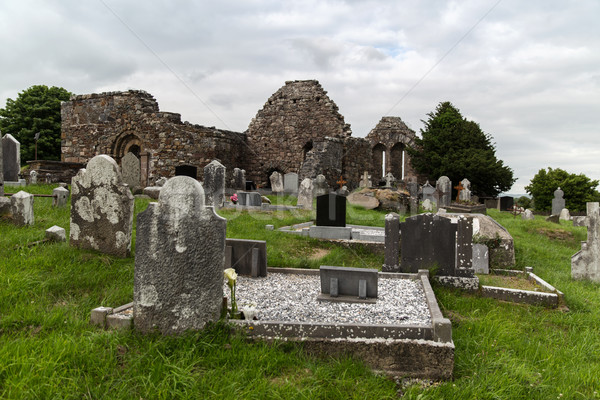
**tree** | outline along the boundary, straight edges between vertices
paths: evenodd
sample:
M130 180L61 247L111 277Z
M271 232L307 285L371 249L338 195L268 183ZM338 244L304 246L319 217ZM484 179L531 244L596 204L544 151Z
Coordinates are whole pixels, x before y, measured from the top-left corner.
M596 189L600 181L596 180L592 180L583 174L573 174L558 168L556 169L548 168L548 172L544 169L539 170L530 183L525 189L533 198L536 211L546 211L551 210L554 191L560 187L564 193L565 205L570 211L586 211L586 202L599 201L600 194Z
M427 121L421 121L426 125L421 131L422 138L417 138L415 148L408 149L413 166L417 172L436 179L444 175L448 176L452 182L458 182L466 177L471 183L471 191L480 197L495 196L502 192L509 190L514 182L513 171L495 156L495 148L490 135L484 133L478 124L463 117L457 108L449 102L442 102L436 108L435 112L429 113Z
M11 134L20 142L21 156L22 163L34 159L35 151L35 134L39 132L38 149L38 159L51 160L60 160L61 150L61 101L68 101L72 93L61 87L48 87L44 85L34 85L18 94L17 100L7 99L6 107L0 110L0 129L3 134Z

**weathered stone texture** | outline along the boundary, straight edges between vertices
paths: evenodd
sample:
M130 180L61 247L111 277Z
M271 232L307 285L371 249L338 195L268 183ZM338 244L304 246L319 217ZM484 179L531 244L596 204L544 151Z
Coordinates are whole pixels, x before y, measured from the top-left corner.
M205 192L206 204L215 207L222 207L225 199L226 168L217 160L213 160L208 165L204 167L204 184L203 188Z
M20 164L20 144L11 134L7 134L2 137L1 142L3 150L2 151L3 156L2 157L4 180L7 181L13 181L15 182L19 180Z
M121 161L121 169L124 183L126 183L129 187L134 192L140 188L141 181L140 160L132 152L128 152Z
M34 225L34 211L33 207L34 201L34 197L32 194L22 191L20 191L10 197L11 204L11 208L13 217L13 222L17 225Z
M587 226L587 241L581 243L581 250L572 256L571 261L572 279L586 279L600 284L600 206L598 202L589 202L586 204L587 210L587 216L584 221L584 225Z
M82 169L72 180L72 201L70 224L70 244L76 247L96 250L105 253L121 257L126 257L130 255L134 204L134 198L127 186L123 183L119 168L114 159L106 155L99 155L90 160L86 169Z

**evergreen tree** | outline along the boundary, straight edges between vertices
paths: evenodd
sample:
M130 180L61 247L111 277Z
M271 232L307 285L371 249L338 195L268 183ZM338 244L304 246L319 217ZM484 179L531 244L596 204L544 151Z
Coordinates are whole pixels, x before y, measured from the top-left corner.
M35 134L39 132L38 149L38 159L45 160L60 160L61 150L61 101L68 101L72 93L61 87L48 87L44 85L35 85L19 93L17 100L7 99L6 107L0 110L0 129L3 134L11 134L20 142L21 156L21 161L24 165L28 160L34 160L35 148Z
M495 148L491 136L483 132L476 122L466 120L457 109L449 102L442 102L437 106L435 111L428 114L429 119L422 122L426 125L421 131L422 138L417 138L415 148L408 150L411 157L412 165L418 173L427 175L432 181L446 174L455 185L466 177L471 183L471 189L473 193L481 197L488 196L496 196L500 193L509 190L514 182L512 169L504 165L502 160L496 159Z

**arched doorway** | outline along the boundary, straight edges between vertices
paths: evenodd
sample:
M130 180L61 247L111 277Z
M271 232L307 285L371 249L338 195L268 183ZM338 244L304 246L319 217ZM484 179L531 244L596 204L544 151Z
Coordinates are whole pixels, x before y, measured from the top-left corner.
M129 152L135 155L140 161L141 184L144 188L148 183L150 154L145 150L142 142L138 136L131 132L122 132L113 142L111 149L112 156L120 166L123 157Z
M405 147L403 143L396 143L390 150L389 160L390 168L392 175L398 180L404 179L404 175L405 173L404 169L405 151Z

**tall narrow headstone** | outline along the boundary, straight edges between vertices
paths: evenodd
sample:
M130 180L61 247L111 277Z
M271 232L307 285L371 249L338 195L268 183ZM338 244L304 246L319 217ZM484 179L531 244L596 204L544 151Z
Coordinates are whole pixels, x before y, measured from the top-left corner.
M400 248L400 226L399 215L395 213L390 213L385 216L385 238L384 261L382 268L382 272L400 272L400 264L399 260Z
M225 181L226 167L222 165L219 161L214 160L204 167L204 178L203 187L206 198L206 204L218 208L222 207L224 203L225 193Z
M440 193L439 196L438 207L445 207L451 205L452 184L450 180L447 176L443 176L438 179L436 183L436 187Z
M472 271L473 241L472 242L473 232L473 219L460 216L457 222L456 249L456 269L463 270L462 272Z
M598 202L589 202L586 204L587 210L587 218L577 221L587 227L587 241L581 243L581 250L572 256L571 261L572 279L583 279L590 280L600 284L600 206Z
M34 225L34 211L33 207L34 201L34 196L31 194L23 191L19 191L19 192L11 196L10 200L13 217L13 222L17 225Z
M559 187L554 193L554 197L552 200L552 215L560 215L561 212L564 207L565 209L565 199L563 198L564 194L564 193Z
M471 200L471 185L470 181L466 178L465 177L460 183L463 188L464 189L460 191L459 196L459 200L462 201L470 202Z
M126 257L130 254L134 205L134 198L128 186L124 184L119 168L115 160L106 155L99 155L92 158L88 163L86 169L81 169L72 180L72 189L70 227L70 244L78 248L91 249L121 257Z
M294 194L294 195L298 193L298 174L293 172L284 175L284 192L288 194Z
M4 181L16 182L19 180L20 164L20 142L15 139L11 134L7 134L2 137L3 158L2 156Z
M192 178L180 176L168 180L161 191L158 202L149 204L148 208L137 216L134 286L134 327L143 332L159 331L165 334L174 334L193 329L201 329L208 323L219 319L223 296L223 274L225 255L226 220L215 213L214 208L205 206L205 194L201 184Z
M297 206L306 209L312 209L313 203L313 195L314 187L312 179L306 177L301 183L299 188L297 202Z
M314 183L314 196L316 197L330 193L329 192L329 186L324 175L320 174L315 178Z
M271 189L273 193L280 193L284 192L283 179L283 178L280 172L274 171L271 175L270 177Z
M124 183L126 183L132 191L136 191L140 189L141 183L141 174L140 161L132 152L128 152L121 161L121 169Z
M245 172L247 172L243 169L238 168L234 168L233 171L233 183L232 188L236 190L246 191L246 181Z

